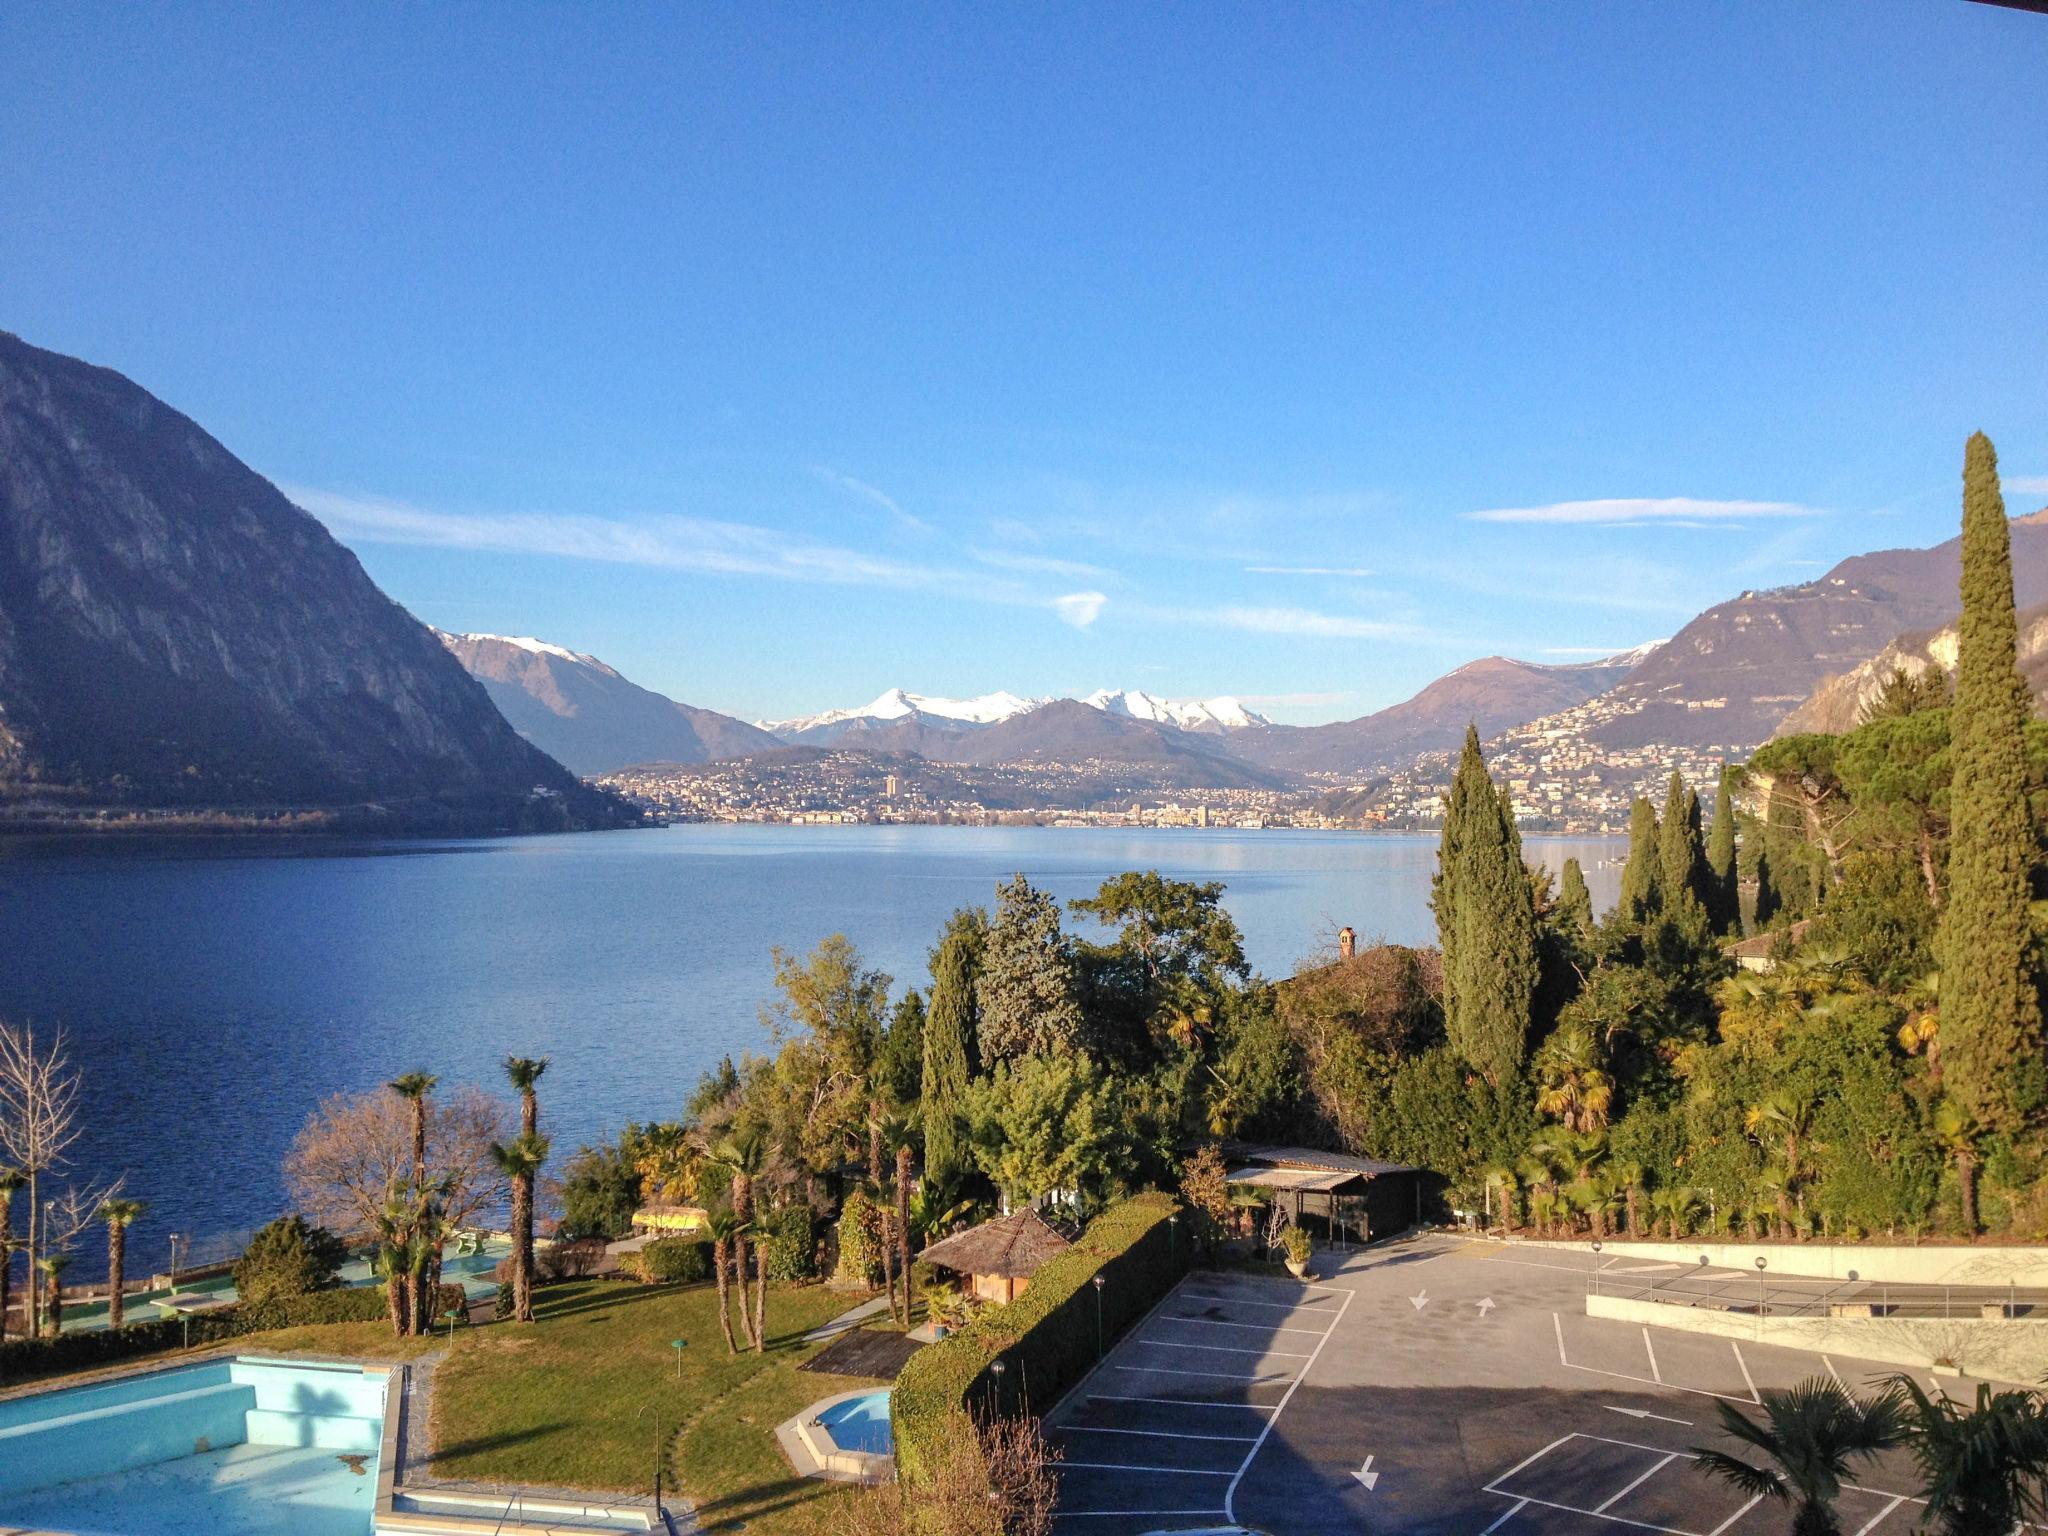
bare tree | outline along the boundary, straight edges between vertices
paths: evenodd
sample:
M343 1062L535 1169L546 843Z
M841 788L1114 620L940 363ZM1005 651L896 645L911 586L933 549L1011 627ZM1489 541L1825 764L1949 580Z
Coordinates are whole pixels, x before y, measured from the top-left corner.
M40 1044L32 1027L0 1021L0 1163L17 1169L27 1194L27 1231L22 1245L32 1283L42 1259L66 1254L80 1233L94 1223L99 1206L120 1193L120 1181L88 1187L72 1184L63 1175L83 1128L80 1102L82 1075L70 1062L61 1031ZM46 1304L39 1287L31 1283L25 1298L24 1331L30 1338L41 1334Z
M336 1094L323 1102L301 1129L284 1159L285 1182L295 1207L309 1219L350 1235L377 1231L395 1189L412 1185L414 1149L411 1106L390 1093L380 1090L357 1095ZM510 1188L492 1152L493 1144L511 1140L518 1122L509 1107L478 1088L464 1085L434 1100L427 1122L426 1165L430 1181L447 1183L440 1209L448 1226L464 1226L504 1203Z

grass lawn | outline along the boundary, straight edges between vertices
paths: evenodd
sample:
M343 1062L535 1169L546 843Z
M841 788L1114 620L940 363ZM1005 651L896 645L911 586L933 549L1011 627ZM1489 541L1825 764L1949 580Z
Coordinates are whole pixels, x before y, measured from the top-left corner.
M688 1421L677 1466L685 1494L698 1502L745 1499L758 1513L822 1484L797 1487L773 1440L773 1426L809 1402L857 1382L795 1372L796 1365L816 1351L797 1342L803 1333L849 1307L849 1298L818 1287L771 1289L767 1300L768 1352L728 1356L718 1324L716 1288L666 1289L599 1280L554 1285L537 1294L535 1326L497 1325L457 1335L453 1350L437 1369L433 1397L434 1472L443 1476L633 1492L650 1487L655 1447ZM678 1382L673 1338L687 1339Z

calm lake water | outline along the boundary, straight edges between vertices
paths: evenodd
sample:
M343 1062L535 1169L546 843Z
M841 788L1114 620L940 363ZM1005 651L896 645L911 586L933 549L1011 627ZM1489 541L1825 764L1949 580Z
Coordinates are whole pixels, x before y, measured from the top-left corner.
M282 1208L279 1158L308 1113L328 1093L367 1089L413 1067L498 1089L505 1054L550 1055L542 1112L559 1154L635 1119L672 1117L698 1076L724 1054L765 1048L758 1008L771 991L770 945L800 950L841 931L901 987L927 985L927 950L946 914L964 903L989 904L996 880L1020 870L1065 900L1128 868L1155 868L1178 878L1222 881L1256 967L1279 976L1345 925L1401 943L1434 942L1427 900L1435 838L1266 831L685 826L656 830L452 843L151 843L0 845L0 1015L63 1031L87 1077L89 1128L77 1161L89 1173L123 1172L152 1211L131 1240L140 1264L161 1268L170 1231L217 1239L261 1223ZM1529 839L1528 854L1555 867L1578 855L1601 908L1614 899L1622 848L1612 840Z

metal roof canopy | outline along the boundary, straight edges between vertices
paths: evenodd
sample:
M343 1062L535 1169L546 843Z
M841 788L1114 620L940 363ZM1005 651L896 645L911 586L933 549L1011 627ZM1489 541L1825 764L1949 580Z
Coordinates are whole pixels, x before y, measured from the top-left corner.
M1262 1167L1246 1167L1226 1174L1226 1183L1233 1185L1243 1185L1295 1193L1333 1193L1362 1178L1354 1172L1293 1168Z

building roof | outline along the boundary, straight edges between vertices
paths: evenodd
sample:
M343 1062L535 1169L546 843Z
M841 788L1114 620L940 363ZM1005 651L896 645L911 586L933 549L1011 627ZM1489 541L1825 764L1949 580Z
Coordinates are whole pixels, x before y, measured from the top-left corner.
M1028 1279L1047 1261L1070 1246L1070 1240L1033 1210L1028 1208L943 1239L926 1247L918 1257L928 1262L959 1273Z
M631 1220L632 1225L669 1230L689 1230L708 1225L708 1213L704 1208L690 1205L657 1203L644 1206L634 1211Z
M1254 1166L1228 1172L1226 1183L1290 1192L1311 1193L1332 1193L1360 1179L1361 1175L1348 1172L1298 1168L1283 1168Z
M1235 1144L1227 1149L1233 1159L1243 1164L1257 1164L1271 1167L1311 1169L1367 1177L1417 1171L1408 1165L1302 1147Z
M1804 940L1811 926L1810 918L1793 922L1787 930L1768 930L1723 946L1724 953L1735 959L1772 957L1781 940L1796 944Z

